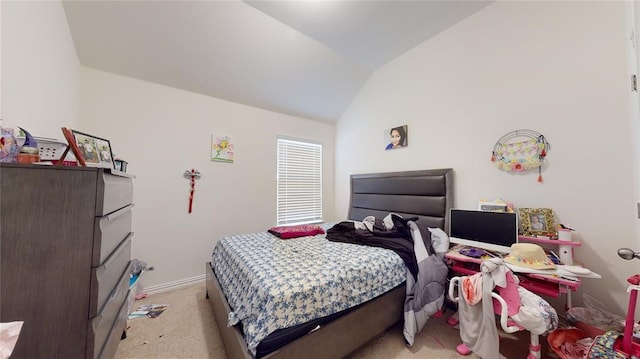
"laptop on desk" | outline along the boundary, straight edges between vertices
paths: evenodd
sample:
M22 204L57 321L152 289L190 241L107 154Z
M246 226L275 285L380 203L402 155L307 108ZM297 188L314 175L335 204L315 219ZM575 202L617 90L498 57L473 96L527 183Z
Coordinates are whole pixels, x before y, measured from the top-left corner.
M476 248L479 248L500 253L510 253L511 249L511 245L518 242L518 222L517 213L480 211L475 210L450 209L450 242Z

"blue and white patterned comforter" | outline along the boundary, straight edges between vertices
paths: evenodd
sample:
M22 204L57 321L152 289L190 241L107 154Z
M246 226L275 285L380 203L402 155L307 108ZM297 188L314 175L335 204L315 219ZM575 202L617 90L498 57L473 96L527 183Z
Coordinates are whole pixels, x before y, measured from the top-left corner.
M228 324L234 325L241 320L249 352L254 354L260 341L275 330L292 326L335 313L370 300L394 288L405 281L407 268L401 258L391 250L329 241L322 235L283 240L266 232L223 237L215 246L212 256L213 269L232 309ZM324 224L324 229L330 228L333 224Z

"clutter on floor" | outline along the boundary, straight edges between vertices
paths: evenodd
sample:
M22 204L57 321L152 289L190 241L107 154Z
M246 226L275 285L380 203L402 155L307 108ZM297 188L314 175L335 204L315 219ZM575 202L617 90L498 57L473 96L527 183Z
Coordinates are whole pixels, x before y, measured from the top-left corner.
M640 357L640 325L636 323L634 317L640 285L640 273L627 277L629 298L629 304L626 318L622 318L609 313L603 306L585 293L586 308L575 307L568 310L567 315L569 319L574 321L575 328L557 330L551 333L547 337L548 342L554 352L562 359L597 359L602 358L625 359L636 359ZM640 259L640 253L627 248L618 249L618 255L625 260Z
M147 262L137 259L139 258L135 258L131 261L130 270L130 277L129 286L130 294L128 300L128 312L132 315L133 302L147 297L147 293L139 292L140 282L140 277L145 271L149 271L154 270L154 266L148 266Z
M138 318L143 317L155 318L159 316L168 308L168 304L146 304L140 306L134 311L129 314L128 319L134 319Z

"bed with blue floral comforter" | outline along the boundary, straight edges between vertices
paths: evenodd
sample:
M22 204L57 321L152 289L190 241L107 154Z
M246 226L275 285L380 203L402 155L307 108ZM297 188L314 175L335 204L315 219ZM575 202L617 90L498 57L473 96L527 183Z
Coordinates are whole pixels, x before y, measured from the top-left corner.
M212 256L213 270L232 310L228 319L228 325L234 325L241 322L248 349L254 355L261 340L274 331L303 323L347 309L370 300L402 284L406 278L406 267L402 259L393 250L328 241L324 234L283 240L267 232L261 232L222 238L215 246ZM324 230L330 228L333 224L323 224Z

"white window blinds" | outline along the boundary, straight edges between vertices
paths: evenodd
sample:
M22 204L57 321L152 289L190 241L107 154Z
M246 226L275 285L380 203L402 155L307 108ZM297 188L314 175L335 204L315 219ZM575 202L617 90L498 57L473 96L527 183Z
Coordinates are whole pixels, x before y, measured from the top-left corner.
M322 145L320 144L282 138L278 138L277 189L277 224L281 225L320 222L322 218Z

